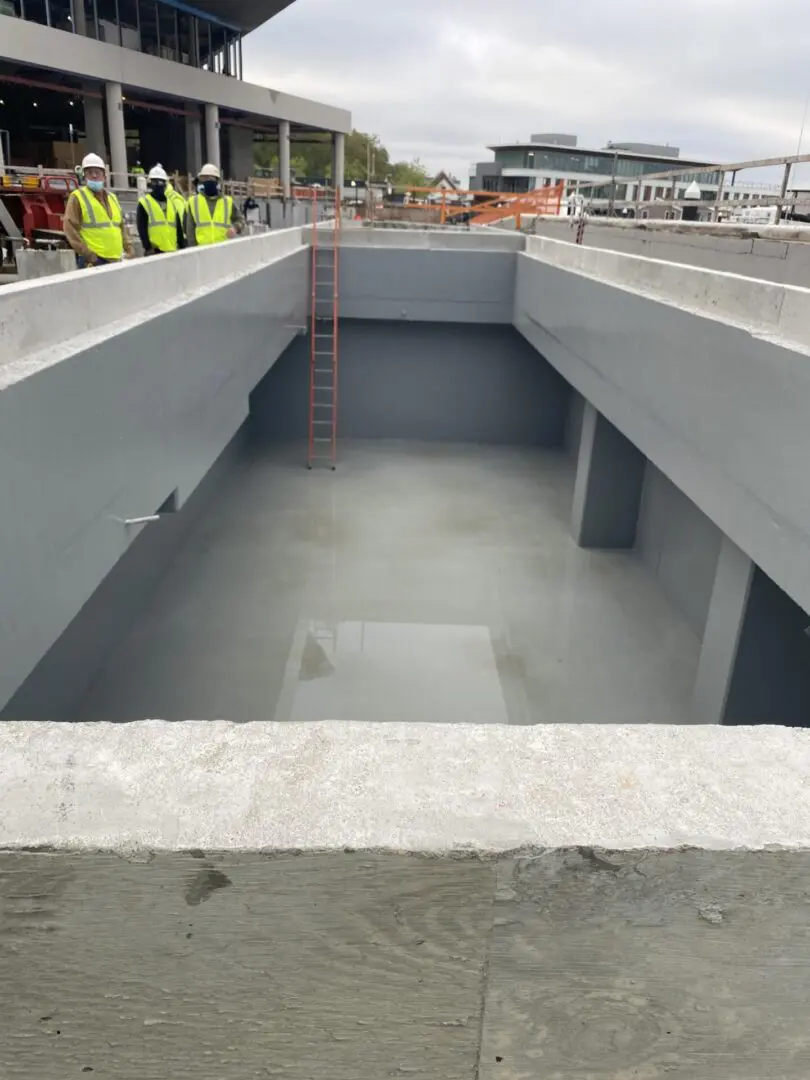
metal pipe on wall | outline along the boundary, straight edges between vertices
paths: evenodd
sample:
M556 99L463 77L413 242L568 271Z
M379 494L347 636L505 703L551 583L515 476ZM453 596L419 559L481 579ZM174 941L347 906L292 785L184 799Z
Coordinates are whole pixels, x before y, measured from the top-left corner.
M48 27L52 26L52 22L50 0L45 0L45 5L46 23Z
M119 0L115 0L115 18L118 35L118 42L119 46L123 47L123 39L120 15L120 7Z
M100 30L98 8L98 0L92 0L93 6L94 27L96 40L100 42Z

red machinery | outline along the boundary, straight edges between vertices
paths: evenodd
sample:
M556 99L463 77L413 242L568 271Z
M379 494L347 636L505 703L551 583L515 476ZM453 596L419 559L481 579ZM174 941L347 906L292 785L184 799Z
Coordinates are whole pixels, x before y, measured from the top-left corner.
M12 241L22 239L27 246L64 246L63 217L69 195L77 186L76 176L69 174L45 175L16 173L12 168L0 177L0 231L5 231Z

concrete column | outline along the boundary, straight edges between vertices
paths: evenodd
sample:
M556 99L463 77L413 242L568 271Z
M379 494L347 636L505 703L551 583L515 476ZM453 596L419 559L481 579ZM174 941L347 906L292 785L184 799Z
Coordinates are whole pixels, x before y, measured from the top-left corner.
M71 11L74 32L82 36L87 36L87 24L84 0L72 0Z
M693 697L693 713L698 722L708 724L722 723L724 719L754 572L754 563L725 536L720 551L704 634Z
M345 168L345 135L342 133L333 133L333 143L332 164L333 186L342 198Z
M185 118L186 166L186 170L190 175L195 175L203 164L202 143L202 126L198 111L196 114Z
M221 168L220 127L218 105L206 103L205 108L206 161Z
M731 725L775 724L810 727L810 616L800 607L728 539L724 539L718 563L694 689L694 715L697 722Z
M253 131L249 129L230 125L227 129L229 167L229 175L231 179L242 182L246 181L254 175Z
M283 191L283 195L288 198L291 193L290 139L290 123L287 121L280 121L279 126L279 176Z
M128 187L128 172L125 129L123 111L122 88L120 83L108 82L105 87L106 94L107 116L110 144L110 159L111 181L113 186Z
M107 161L108 155L107 151L102 99L98 97L84 96L83 100L84 114L84 124L88 151L97 153ZM86 89L96 89L89 85Z
M572 534L579 546L591 548L629 548L634 547L646 459L640 451L587 401L583 413L572 514Z

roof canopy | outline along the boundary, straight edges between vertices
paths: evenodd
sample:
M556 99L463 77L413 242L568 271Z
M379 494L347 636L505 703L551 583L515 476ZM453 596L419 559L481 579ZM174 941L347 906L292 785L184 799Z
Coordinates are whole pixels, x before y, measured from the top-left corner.
M238 27L242 32L246 33L256 28L275 16L292 4L295 0L188 0L190 5L207 14L212 15L229 25Z

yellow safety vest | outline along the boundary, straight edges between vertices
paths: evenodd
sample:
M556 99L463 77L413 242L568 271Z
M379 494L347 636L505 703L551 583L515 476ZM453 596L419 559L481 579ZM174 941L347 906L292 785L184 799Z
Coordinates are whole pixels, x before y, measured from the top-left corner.
M183 217L187 208L186 201L182 194L174 188L169 182L166 186L166 193L169 200L173 203L178 216Z
M178 250L176 225L177 219L177 211L171 199L167 197L166 209L150 194L146 194L140 198L139 205L143 207L147 214L148 220L148 237L151 246L162 252L172 252Z
M123 217L120 205L115 194L108 191L107 196L111 212L109 214L102 203L88 187L84 186L72 193L71 198L78 198L82 213L81 239L92 253L99 258L111 261L119 261L123 256L124 248L122 231Z
M233 199L229 196L219 196L212 216L205 196L199 194L190 198L188 206L195 225L196 243L201 246L222 242L228 239L227 234L230 227L233 205Z

